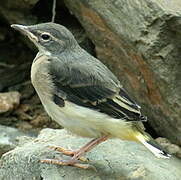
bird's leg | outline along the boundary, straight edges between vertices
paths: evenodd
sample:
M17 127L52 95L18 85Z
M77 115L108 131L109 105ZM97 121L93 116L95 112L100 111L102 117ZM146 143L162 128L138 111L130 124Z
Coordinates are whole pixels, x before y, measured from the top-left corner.
M79 160L81 160L82 155L94 148L94 147L102 142L106 141L108 138L108 136L102 136L104 137L97 138L92 140L85 145L83 147L76 151L72 151L66 150L60 147L55 147L54 149L61 152L66 155L71 156L73 157L69 160L63 160L49 159L41 160L41 162L52 164L62 165L73 166L85 169L90 168L90 165L86 164L81 164L76 162Z
M79 150L75 151L74 155L71 160L76 160L82 156L84 154L94 148L94 147L102 142L106 141L108 138L108 136L102 136L104 137L97 138L92 140L85 145L81 148Z

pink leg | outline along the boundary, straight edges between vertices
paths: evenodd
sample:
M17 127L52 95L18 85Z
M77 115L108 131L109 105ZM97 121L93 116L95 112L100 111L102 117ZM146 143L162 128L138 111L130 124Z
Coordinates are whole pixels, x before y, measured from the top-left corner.
M41 160L41 162L52 164L62 165L66 165L73 166L85 169L89 168L89 165L85 164L81 164L76 162L79 160L81 160L81 156L85 154L87 152L94 148L94 147L102 142L106 141L108 138L108 136L102 136L104 137L97 138L92 140L85 145L83 147L76 151L72 151L66 150L62 148L58 147L51 147L58 151L62 152L64 154L70 156L74 156L69 160L65 161L63 160L49 159Z
M104 136L99 138L94 139L85 145L77 151L75 153L71 160L76 160L84 154L92 149L99 144L107 140L108 138L108 136Z

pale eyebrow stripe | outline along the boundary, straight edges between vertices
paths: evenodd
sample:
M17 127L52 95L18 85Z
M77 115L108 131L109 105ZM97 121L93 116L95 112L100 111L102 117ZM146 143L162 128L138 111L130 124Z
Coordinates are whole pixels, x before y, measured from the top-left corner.
M60 43L61 43L65 42L63 41L59 39L58 39L51 34L51 33L44 31L38 30L37 32L41 34L44 33L46 33L50 35L52 39Z

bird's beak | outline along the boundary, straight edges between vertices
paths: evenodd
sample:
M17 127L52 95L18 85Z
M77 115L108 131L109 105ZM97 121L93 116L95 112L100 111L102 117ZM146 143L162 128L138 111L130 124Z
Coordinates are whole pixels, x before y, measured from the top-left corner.
M29 31L27 26L15 24L12 24L11 27L17 30L26 35L27 35L27 34Z
M38 42L38 38L31 32L28 26L20 25L16 24L12 24L11 27L19 31L23 34L29 37L30 39L31 40L37 42Z

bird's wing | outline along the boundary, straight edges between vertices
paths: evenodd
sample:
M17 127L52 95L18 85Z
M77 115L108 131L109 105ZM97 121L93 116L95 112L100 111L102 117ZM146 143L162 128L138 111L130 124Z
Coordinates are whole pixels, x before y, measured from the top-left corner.
M54 63L51 63L50 68L50 73L54 83L55 88L54 101L57 105L58 104L62 105L62 101L65 100L69 101L84 107L88 107L109 115L114 118L120 119L124 119L130 121L142 121L146 119L142 116L140 112L140 108L128 95L124 89L120 86L119 82L115 76L103 65L99 63L95 63L95 65L93 68L89 67L88 68L89 64L83 63L73 63L66 66L66 63L62 63L58 60L54 60Z

